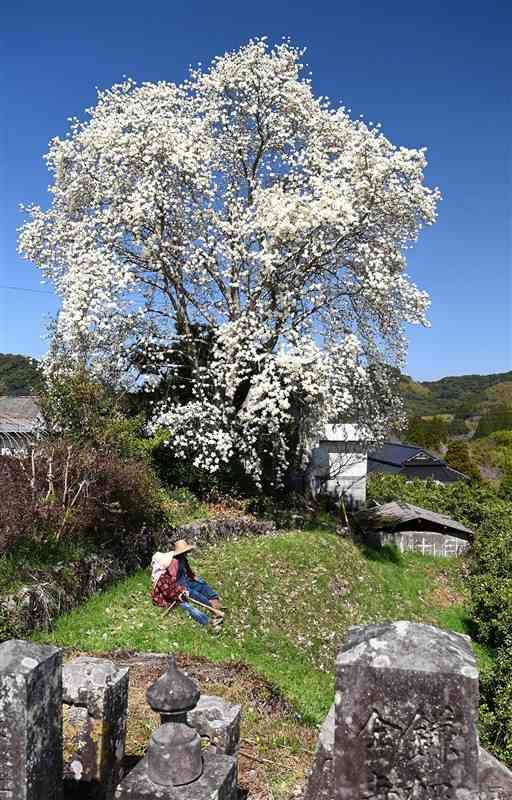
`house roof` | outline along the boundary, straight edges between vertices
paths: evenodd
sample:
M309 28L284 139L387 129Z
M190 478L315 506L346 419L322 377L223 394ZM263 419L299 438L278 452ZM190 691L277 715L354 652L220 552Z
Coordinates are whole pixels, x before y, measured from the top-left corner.
M375 472L397 474L402 474L412 478L418 477L423 479L430 478L446 484L460 480L468 480L466 475L448 466L443 460L421 447L405 443L389 441L384 443L382 447L371 450L368 455L368 473Z
M456 521L445 515L434 512L430 510L404 503L394 501L374 508L363 511L356 515L357 520L367 528L374 529L381 529L408 522L416 522L420 521L432 523L448 530L463 534L465 538L473 538L473 531Z
M369 458L376 461L397 466L401 466L411 459L421 457L423 463L443 463L439 458L420 447L416 445L391 441L386 441L381 447L373 449L369 453Z
M29 396L12 397L3 395L0 399L0 433L28 433L32 432L40 415L40 408L36 398Z

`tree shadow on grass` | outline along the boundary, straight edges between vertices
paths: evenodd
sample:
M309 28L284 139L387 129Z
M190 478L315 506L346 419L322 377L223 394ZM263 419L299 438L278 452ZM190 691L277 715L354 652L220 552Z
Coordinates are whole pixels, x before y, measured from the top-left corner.
M391 563L398 566L403 566L404 560L401 552L396 546L389 544L380 545L360 544L359 546L363 557L370 561L382 563Z

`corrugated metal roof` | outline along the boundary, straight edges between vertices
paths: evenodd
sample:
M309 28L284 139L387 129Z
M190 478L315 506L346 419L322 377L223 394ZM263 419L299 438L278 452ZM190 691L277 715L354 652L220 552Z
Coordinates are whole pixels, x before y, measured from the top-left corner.
M395 501L381 505L375 508L363 511L356 515L357 520L367 528L378 529L394 526L401 523L420 520L433 523L449 530L453 530L464 534L466 538L473 538L473 532L462 524L445 515L434 512L430 510L408 504Z
M11 433L29 433L33 430L40 415L40 408L36 398L27 396L15 397L6 397L0 397L0 432Z

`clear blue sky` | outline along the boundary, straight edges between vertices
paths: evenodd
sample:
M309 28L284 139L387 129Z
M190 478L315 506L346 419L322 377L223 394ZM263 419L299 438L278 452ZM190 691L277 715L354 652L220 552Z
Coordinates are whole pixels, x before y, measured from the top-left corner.
M95 103L95 86L108 87L126 74L139 81L184 79L188 65L238 47L252 36L266 35L273 41L289 34L295 43L306 46L315 92L350 106L354 114L382 124L384 132L397 145L429 148L428 183L438 185L443 193L438 224L426 231L409 260L411 276L432 295L431 330L411 330L408 372L420 380L472 372L487 373L511 369L512 333L510 251L510 163L511 119L509 94L511 74L512 8L509 1L445 0L441 3L323 0L261 0L255 3L197 0L142 3L90 0L86 3L20 1L3 3L1 52L3 57L1 144L0 285L40 290L38 270L16 256L16 229L21 223L19 202L48 203L49 176L42 158L51 137L65 134L68 116L82 116L85 108ZM59 302L50 294L0 288L0 352L17 352L38 356L44 352L44 316L55 312Z

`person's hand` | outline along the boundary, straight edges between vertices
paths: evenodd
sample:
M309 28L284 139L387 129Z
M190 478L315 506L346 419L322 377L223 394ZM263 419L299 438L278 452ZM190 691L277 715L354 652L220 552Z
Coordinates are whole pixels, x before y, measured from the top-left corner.
M190 595L189 594L188 590L184 589L181 592L180 596L180 600L183 601L188 599Z

